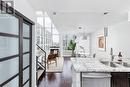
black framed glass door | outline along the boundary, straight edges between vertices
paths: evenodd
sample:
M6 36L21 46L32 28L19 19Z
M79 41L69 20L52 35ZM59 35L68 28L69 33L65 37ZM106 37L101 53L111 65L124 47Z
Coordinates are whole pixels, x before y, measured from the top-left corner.
M24 21L23 22L23 36L22 34L23 38L23 56L22 54L23 58L23 65L22 63L23 67L23 70L22 75L23 73L22 77L23 75L23 82L22 80L23 84L23 87L30 87L31 83L30 85L31 81L31 65L30 67L31 63L31 52L32 54L31 49L32 51L31 47L32 49L31 44L31 36L32 38L31 31L31 26L28 22Z
M7 8L9 6L5 5L8 6L3 8L5 8L4 11L6 14L1 14L0 12L0 87L31 87L32 68L32 26L34 23L24 16L17 11L15 9L15 13L14 14L10 14L6 13L6 11L7 9L11 11L11 10ZM1 0L0 1L0 6L1 4ZM2 10L0 7L0 11Z
M19 50L19 22L20 21L19 18L17 16L13 16L8 14L0 14L0 87L19 87L19 57L20 59L19 53L20 55Z

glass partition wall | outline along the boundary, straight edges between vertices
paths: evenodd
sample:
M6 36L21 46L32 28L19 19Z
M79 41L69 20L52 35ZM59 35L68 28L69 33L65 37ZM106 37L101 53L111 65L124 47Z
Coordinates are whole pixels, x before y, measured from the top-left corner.
M5 12L4 14L0 13L0 87L31 87L31 66L32 58L31 60L32 52L32 28L33 22L28 19L24 16L18 12L12 14L8 14L6 10L8 9L8 10L13 11L6 7ZM1 5L1 1L0 3Z
M45 12L43 17L39 16L37 18L37 22L36 26L37 24L36 28L37 26L36 31L37 35L36 33L36 39L37 37L36 43L40 46L46 51L47 55L50 53L50 47L54 46L58 47L61 45L59 43L60 35L56 27L52 21L51 19L46 12Z

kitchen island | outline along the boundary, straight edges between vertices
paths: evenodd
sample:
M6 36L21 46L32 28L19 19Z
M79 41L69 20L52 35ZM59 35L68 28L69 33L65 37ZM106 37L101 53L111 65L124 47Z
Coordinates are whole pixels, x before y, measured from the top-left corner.
M121 64L115 61L107 61L101 60L90 58L71 58L72 64L72 74L73 72L72 79L72 86L75 87L87 87L87 86L84 85L83 84L83 78L90 78L88 79L96 78L97 80L102 78L107 81L106 82L102 84L105 87L129 87L129 79L130 65L128 61L123 61ZM118 86L117 81L118 81L119 83L119 85L123 85L124 86ZM107 80L103 78L107 78L105 77L110 78ZM120 80L118 78L120 77ZM88 81L88 80L89 79L85 80ZM89 87L90 87L92 86L88 86ZM96 82L96 80L94 81ZM96 85L96 83L94 84ZM98 82L97 84L99 84ZM119 81L122 81L120 82ZM124 81L126 82L123 82ZM106 85L108 86L105 86Z

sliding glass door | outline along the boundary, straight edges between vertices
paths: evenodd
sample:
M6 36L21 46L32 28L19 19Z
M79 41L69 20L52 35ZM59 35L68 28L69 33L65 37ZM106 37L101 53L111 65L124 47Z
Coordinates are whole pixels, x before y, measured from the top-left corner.
M32 64L32 26L34 23L30 20L15 10L15 13L13 14L7 14L9 13L5 10L12 11L6 7L3 8L5 8L4 11L5 12L4 14L0 13L0 87L31 87L32 67L31 68ZM0 0L0 4L2 7L1 3L1 0ZM0 10L1 12L1 7Z
M30 67L31 63L30 60L31 62L31 45L30 47L31 43L31 25L27 22L24 21L23 26L23 36L22 34L23 38L23 87L31 87L29 85L31 84L29 84L31 80L30 81L31 77L31 71L30 73L31 69L31 65Z
M0 14L0 87L19 87L19 53L20 55L19 50L19 19L16 17L6 14Z

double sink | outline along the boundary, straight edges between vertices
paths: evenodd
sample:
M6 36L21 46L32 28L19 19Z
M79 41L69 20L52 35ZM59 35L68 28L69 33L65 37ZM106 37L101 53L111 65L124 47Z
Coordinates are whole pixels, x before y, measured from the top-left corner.
M122 67L130 68L130 63L124 62L120 62L108 61L100 61L101 63L107 66L109 66L113 68L117 68Z

